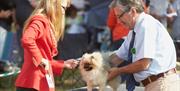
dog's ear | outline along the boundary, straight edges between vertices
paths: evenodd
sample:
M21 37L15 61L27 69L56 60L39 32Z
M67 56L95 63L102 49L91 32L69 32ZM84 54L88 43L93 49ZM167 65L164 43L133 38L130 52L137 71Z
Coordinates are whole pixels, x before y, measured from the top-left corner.
M84 53L83 56L88 55L88 53Z
M93 63L93 61L95 58L93 55L90 57L91 63Z
M92 64L96 64L99 57L98 56L96 53L93 53L90 58L91 65Z
M95 60L100 60L98 59L103 57L102 56L100 52L95 52L91 55L93 56Z

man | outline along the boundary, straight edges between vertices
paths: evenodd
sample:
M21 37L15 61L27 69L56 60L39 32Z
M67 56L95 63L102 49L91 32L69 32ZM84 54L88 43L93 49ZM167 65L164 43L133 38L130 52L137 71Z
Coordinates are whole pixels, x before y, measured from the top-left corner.
M180 80L175 69L176 65L176 54L174 45L172 40L168 33L162 24L157 20L151 16L143 12L143 6L141 0L117 0L117 3L113 6L115 6L115 10L118 14L117 16L121 22L122 22L132 30L128 34L127 38L122 45L116 52L113 56L111 63L116 65L121 63L125 60L132 61L132 63L128 65L121 67L117 68L113 68L109 70L109 79L111 79L115 77L124 73L133 73L134 78L138 82L142 82L142 83L145 87L145 91L180 91L180 86L179 88Z

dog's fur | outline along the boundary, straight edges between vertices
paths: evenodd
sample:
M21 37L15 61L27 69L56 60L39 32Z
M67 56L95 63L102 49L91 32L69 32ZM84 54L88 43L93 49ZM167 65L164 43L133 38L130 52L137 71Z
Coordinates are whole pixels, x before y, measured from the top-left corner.
M80 63L79 67L81 75L84 81L86 82L88 91L92 91L93 87L95 86L99 86L99 91L105 91L106 83L109 83L107 84L114 90L112 91L117 91L118 85L119 87L120 79L121 78L117 78L117 77L108 82L107 81L108 71L109 68L110 70L110 65L109 63L110 59L110 55L113 53L106 53L94 52L90 54L86 53L83 55L81 60Z

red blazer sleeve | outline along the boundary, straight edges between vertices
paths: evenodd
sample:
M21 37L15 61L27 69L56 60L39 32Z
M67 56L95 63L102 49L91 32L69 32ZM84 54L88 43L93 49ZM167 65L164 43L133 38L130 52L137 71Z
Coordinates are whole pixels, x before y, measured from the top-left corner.
M115 13L113 9L110 9L108 16L107 22L107 26L111 29L109 30L113 30L115 28L117 21Z
M50 61L52 68L54 74L57 75L61 75L63 71L64 67L64 62L65 61L61 60L56 61L58 60L52 60L54 61Z
M40 63L42 59L43 58L39 49L37 46L36 41L37 39L43 36L43 31L44 29L43 22L42 22L38 20L35 20L31 22L30 23L27 27L23 34L21 41L23 47L26 48L30 53L31 51L31 53L33 57L33 63L36 65L34 66L38 66Z

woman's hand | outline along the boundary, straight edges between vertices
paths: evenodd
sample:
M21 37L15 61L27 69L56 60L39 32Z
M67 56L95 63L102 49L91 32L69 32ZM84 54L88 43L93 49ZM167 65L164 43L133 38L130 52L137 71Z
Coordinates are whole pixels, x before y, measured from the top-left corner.
M48 60L43 58L40 64L41 67L45 68L45 70L49 70L49 65L50 67L49 62Z
M70 59L65 61L64 62L64 67L69 69L73 69L76 68L76 67L78 64L80 62L74 59Z

